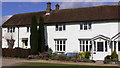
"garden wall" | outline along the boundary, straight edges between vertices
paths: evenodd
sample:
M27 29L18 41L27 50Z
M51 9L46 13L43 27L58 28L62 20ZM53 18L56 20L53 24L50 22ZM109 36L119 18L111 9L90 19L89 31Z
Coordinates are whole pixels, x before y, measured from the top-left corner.
M28 56L30 53L30 49L25 49L17 48L13 49L7 48L3 48L2 51L2 56L5 57L19 57L24 58L28 57Z

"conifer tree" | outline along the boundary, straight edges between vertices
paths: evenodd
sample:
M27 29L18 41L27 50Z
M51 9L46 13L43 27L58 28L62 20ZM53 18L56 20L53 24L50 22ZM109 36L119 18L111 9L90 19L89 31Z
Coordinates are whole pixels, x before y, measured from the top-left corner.
M37 55L38 53L38 39L37 35L38 37L37 28L37 20L35 16L33 16L32 19L31 27L30 31L31 31L30 39L31 51L32 56L33 55Z
M45 41L44 28L44 21L43 17L40 17L39 27L38 34L38 40L39 40L38 44L38 48L39 52L45 52L46 50Z

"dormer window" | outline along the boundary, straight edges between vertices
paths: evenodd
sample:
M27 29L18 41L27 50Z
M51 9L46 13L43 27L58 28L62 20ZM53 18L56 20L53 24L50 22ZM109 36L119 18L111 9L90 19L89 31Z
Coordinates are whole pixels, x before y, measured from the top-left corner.
M56 31L64 31L65 29L65 25L56 25Z
M80 23L80 30L90 30L91 28L91 23L89 22L87 23Z

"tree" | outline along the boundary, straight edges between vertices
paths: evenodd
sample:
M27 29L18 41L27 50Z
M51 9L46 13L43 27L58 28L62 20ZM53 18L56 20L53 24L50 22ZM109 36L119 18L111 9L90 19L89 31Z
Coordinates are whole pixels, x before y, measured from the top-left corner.
M38 40L39 40L38 44L38 48L39 52L45 52L46 50L45 41L44 28L44 21L43 17L40 17L39 27L38 34Z
M30 39L31 51L32 56L33 55L37 55L38 53L38 39L37 26L37 20L35 16L33 16L32 19L31 27L30 31L31 31Z

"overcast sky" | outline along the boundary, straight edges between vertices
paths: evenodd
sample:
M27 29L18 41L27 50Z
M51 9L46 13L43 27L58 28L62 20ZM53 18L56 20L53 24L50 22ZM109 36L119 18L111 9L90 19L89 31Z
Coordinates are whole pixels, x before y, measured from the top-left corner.
M46 9L46 2L2 2L2 22L0 24L1 24L11 17L12 15L22 13L34 12L45 11ZM64 9L75 8L90 7L94 6L107 5L118 5L118 2L111 2L113 1L109 2L91 2L94 0L85 0L81 2L73 2L76 0L71 0L71 2L67 1L69 2L52 2L51 4L51 8L54 9L55 9L55 4L59 4L60 5L60 9ZM36 1L38 0L33 0Z

